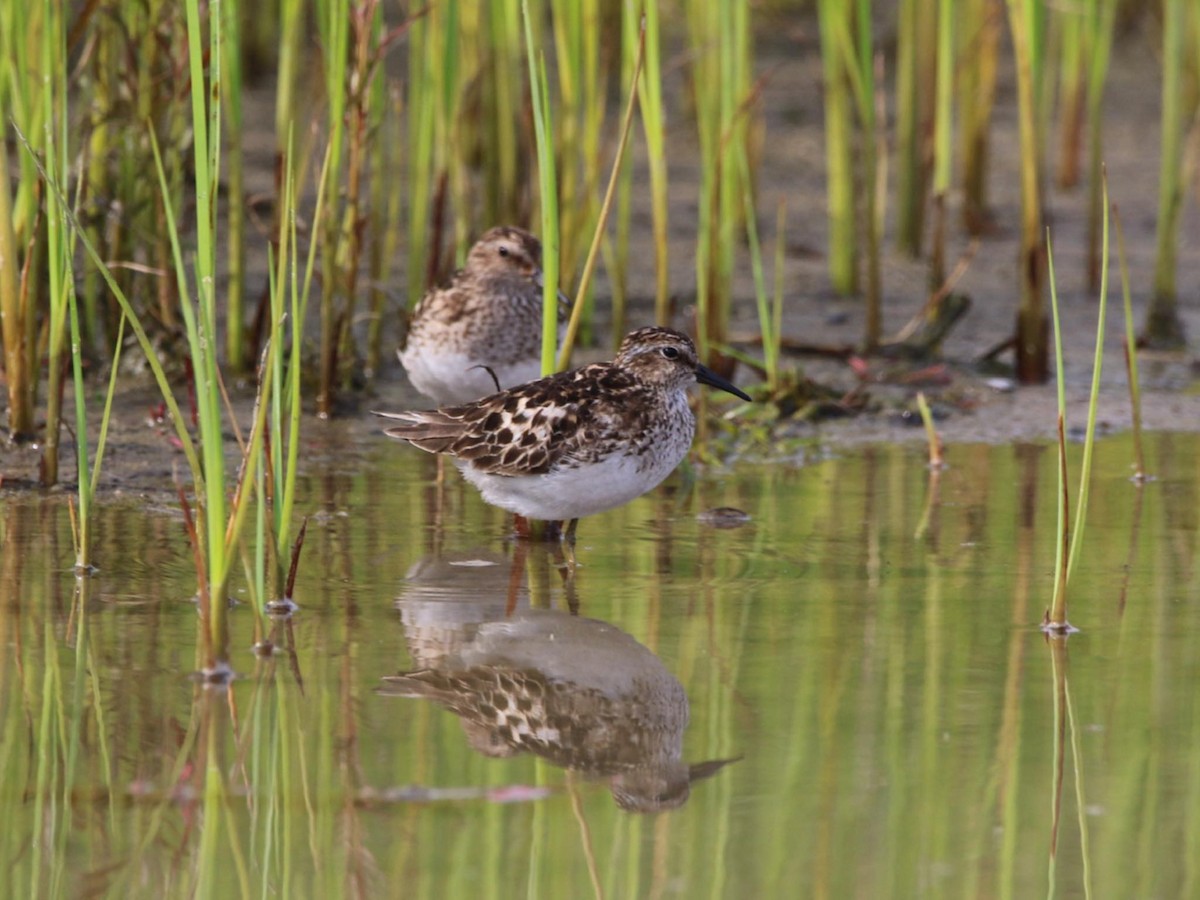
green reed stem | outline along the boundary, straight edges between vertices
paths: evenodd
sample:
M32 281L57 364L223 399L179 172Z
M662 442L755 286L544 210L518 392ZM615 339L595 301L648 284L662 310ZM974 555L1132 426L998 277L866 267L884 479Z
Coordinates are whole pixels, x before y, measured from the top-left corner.
M742 179L745 226L751 259L751 267L755 288L755 299L758 316L764 356L764 363L768 378L768 383L773 390L777 384L779 335L775 330L775 324L766 290L761 247L748 162L744 146L739 145L735 152Z
M23 440L34 437L34 402L37 386L37 369L35 355L37 324L27 284L19 276L18 247L29 243L29 232L36 220L37 171L33 159L19 153L16 194L12 191L7 147L8 119L17 133L23 126L35 140L41 137L41 128L35 118L38 69L26 56L33 4L1 4L0 13L0 109L6 109L4 131L0 132L0 171L6 175L0 181L0 331L4 337L4 366L7 397L8 439Z
M283 161L287 156L287 141L297 124L296 101L298 74L301 59L303 31L307 9L303 0L279 0L278 43L278 61L276 71L274 131L275 142L276 190L280 191L286 175L282 170ZM284 223L277 209L271 236L276 239Z
M721 121L720 170L728 174L736 170L728 154L731 146L738 146L747 151L753 107L752 101L757 98L757 87L751 84L750 4L736 1L721 4L719 58L721 62L720 91ZM736 246L736 236L740 223L743 188L735 178L723 177L719 181L720 217L718 223L719 290L716 294L718 316L713 339L724 342L731 313L732 285ZM751 180L751 191L756 188Z
M49 331L49 365L46 413L46 438L41 461L41 482L45 487L58 482L59 447L64 368L63 355L67 322L68 294L74 288L67 232L56 204L48 203L45 210L48 319ZM65 34L62 16L56 13L57 5L47 2L43 6L40 36L40 69L46 76L41 96L45 166L50 180L61 185L66 177L68 152L67 135L67 96L63 61ZM80 477L87 478L81 470Z
M687 6L689 42L695 57L693 73L702 166L696 261L697 301L697 336L701 357L707 359L710 346L724 343L730 310L736 235L743 212L739 172L730 147L747 142L749 128L743 115L755 95L747 79L750 71L748 40L749 26L747 5L731 0L714 3L699 3Z
M409 57L407 118L409 146L407 155L409 179L408 196L408 230L407 303L409 310L416 306L429 284L426 276L429 250L430 214L432 192L437 96L433 59L435 54L432 18L426 15L412 27Z
M852 0L817 0L825 92L825 118L829 271L833 289L840 294L851 294L858 290L858 240L854 192L852 98L849 83L850 75L845 43L851 30L854 7Z
M104 223L99 211L103 208L103 198L116 191L112 157L120 155L120 129L115 107L120 101L120 87L115 60L119 55L116 42L123 27L107 16L95 29L95 50L91 68L93 80L88 101L88 133L85 170L84 202L92 212L93 221L88 226L92 241L103 245ZM84 330L90 349L98 350L102 346L103 282L100 273L88 266L83 275Z
M536 142L541 213L541 240L543 247L543 304L541 368L544 375L554 371L556 350L558 303L559 247L560 242L557 187L548 83L546 75L544 53L535 50L528 0L522 0L521 4Z
M83 343L77 296L72 282L67 288L72 351L71 355L75 412L77 467L77 494L79 502L79 543L76 549L76 569L85 572L91 565L91 510L95 487L93 478L98 477L103 445L98 445L94 472L89 468L88 455L86 388L82 366L82 349ZM102 436L106 434L116 380L110 382L102 425ZM72 268L68 262L67 272L71 272ZM124 329L119 329L118 334L122 334Z
M1141 482L1147 478L1142 437L1141 397L1139 379L1137 340L1134 322L1129 274L1124 237L1118 208L1114 202L1111 210L1117 241L1118 257L1123 299L1125 332L1124 346L1131 407L1131 417L1134 447L1134 480Z
M1053 696L1053 735L1050 771L1051 775L1049 792L1051 805L1050 836L1047 869L1047 899L1051 900L1055 897L1057 885L1057 861L1060 842L1060 833L1065 751L1065 727L1066 719L1065 708L1066 688L1067 646L1064 640L1050 641L1051 668Z
M245 546L241 548L241 558L250 592L250 603L255 619L255 645L264 640L268 630L265 605L268 601L268 590L283 579L283 564L276 529L280 513L279 504L274 502L284 448L280 447L282 431L281 390L276 389L268 398L268 432L273 438L269 447L264 448L265 465L258 468L253 481L255 504L254 533L254 546L260 550L250 559ZM269 294L273 318L278 304L276 296L282 289L277 271L284 266L277 264L275 254L270 251L268 263ZM271 353L264 363L271 367L273 376L279 384L282 353ZM273 581L269 586L267 578L268 562L266 549L269 545L272 549L271 557ZM286 250L281 240L280 254ZM271 517L270 528L267 522L269 513Z
M773 283L774 289L770 331L774 339L769 345L764 339L764 356L771 390L779 388L779 362L782 346L782 327L785 275L787 210L785 200L781 199L777 209Z
M465 144L478 123L463 112L467 94L464 72L477 60L475 35L479 28L477 20L481 12L475 4L462 4L454 0L443 5L445 16L436 16L436 11L431 11L441 28L443 41L439 79L440 83L437 127L439 156L439 188L442 198L435 216L440 225L436 238L441 241L447 218L453 226L451 245L454 252L454 265L461 265L469 246L475 215L464 151Z
M327 120L333 174L340 175L345 141L347 110L347 72L350 55L350 24L353 17L349 0L323 0L318 5L318 21L324 49L325 90L328 103ZM332 413L336 388L339 341L337 295L341 285L339 269L340 223L336 204L327 208L321 224L322 272L320 308L319 367L317 399L318 416L327 417Z
M482 130L483 156L489 189L485 202L485 213L491 222L519 220L521 184L518 161L523 146L517 126L523 93L522 80L513 76L522 54L523 38L519 0L496 0L483 5L486 18L486 36L485 67L481 67L481 79L485 89L485 121L491 125Z
M1187 0L1164 0L1162 33L1163 49L1161 140L1156 256L1153 291L1145 323L1144 337L1151 346L1165 349L1182 347L1185 343L1183 324L1178 314L1176 283L1176 257L1183 199L1182 136L1184 109L1182 84L1184 77L1183 67L1184 47L1187 36Z
M1099 286L1099 260L1101 221L1103 124L1102 105L1115 28L1117 0L1101 0L1088 6L1087 23L1089 54L1087 70L1086 102L1087 112L1089 167L1088 244L1087 268L1089 290L1097 290Z
M40 66L38 32L41 8L37 3L5 4L0 9L0 47L5 52L0 61L0 98L6 110L6 126L10 121L15 130L27 132L36 147L43 134L41 91L45 88ZM18 246L30 240L39 214L37 203L38 185L38 171L35 161L19 155L17 159L18 175L13 190L11 227L17 237Z
M222 416L216 349L218 342L216 326L214 192L219 167L222 48L220 15L209 15L209 46L206 54L202 38L200 0L186 0L194 158L196 249L194 264L196 283L196 307L194 313L188 293L182 253L174 225L170 229L179 292L196 382L196 399L204 473L204 508L200 529L204 535L203 553L208 564L208 585L212 602L209 634L211 642L210 666L224 658L226 636L224 591L228 567L224 537L226 510ZM168 222L174 220L164 178L161 183ZM207 60L211 81L204 78Z
M1066 597L1069 539L1068 479L1065 432L1066 403L1065 398L1065 371L1062 348L1062 338L1051 241L1048 228L1046 234L1046 253L1050 288L1056 370L1056 384L1058 408L1057 426L1058 438L1058 464L1057 519L1054 591L1048 623L1051 627L1065 628L1067 624L1066 611Z
M88 184L89 202L95 210L100 208L96 198L109 194L112 185L108 165L115 129L109 126L113 116L114 83L112 58L114 54L112 34L117 28L111 20L97 27L94 68L96 75L90 98L89 122L90 132L87 142L86 180ZM83 291L85 329L90 347L99 347L101 343L101 293L102 280L94 268L88 267L84 274ZM101 243L102 223L94 222L89 225L93 241Z
M265 457L264 446L267 416L274 390L274 377L277 367L271 364L273 358L277 358L282 337L282 318L274 318L270 342L264 348L262 360L259 367L259 385L255 400L250 438L244 451L234 494L229 507L230 513L223 536L223 552L221 559L226 568L217 571L222 586L226 583L233 560L232 552L238 541L249 505L248 495L257 477L257 472ZM214 606L225 606L220 593L214 593Z
M1068 581L1082 549L1082 539L1087 514L1102 366L1107 305L1109 257L1109 225L1107 185L1105 181L1103 198L1105 213L1103 217L1101 283L1098 307L1098 317L1091 387L1083 456L1081 465L1079 493L1075 517L1075 530L1072 538L1066 577Z
M105 396L105 401L100 420L100 427L90 480L90 490L89 501L94 502L96 490L100 477L109 427L111 422L113 403L115 396L125 333L127 318L122 312L120 317L110 364L109 381ZM82 396L84 385L79 374L74 387L78 395ZM77 428L82 434L82 424L78 422L78 400L77 402Z
M931 469L940 469L944 464L942 441L937 431L929 405L923 392L918 392L916 398L919 414L926 434L929 458L929 465Z
M1021 153L1021 207L1020 294L1016 333L1016 373L1019 381L1026 384L1043 382L1047 376L1047 342L1044 300L1046 269L1046 249L1043 243L1043 215L1041 203L1042 152L1037 94L1041 64L1040 33L1041 0L1006 0L1010 20L1017 74L1019 128Z
M581 177L580 166L585 151L582 132L584 43L594 43L594 32L585 36L584 7L594 7L592 0L549 0L555 54L558 90L554 112L556 128L553 134L557 144L556 157L563 173L557 185L560 220L560 274L566 284L572 283L579 256L578 249L585 221L591 219L591 193ZM576 306L582 308L585 294L581 293L576 296Z
M869 350L875 349L882 339L882 285L881 254L886 186L886 153L882 93L876 79L882 82L882 55L874 51L870 0L858 0L855 18L857 40L855 61L858 73L855 83L858 87L856 95L860 123L861 145L860 177L862 182L865 202L863 231L866 239L866 259L867 277L865 305L864 347Z
M298 386L297 342L293 341L286 389L271 393L270 423L272 464L271 468L275 481L270 487L273 504L272 530L277 573L282 574L284 549L290 524L291 503L293 499L291 490L297 440L296 423L294 418L290 421L285 448L284 435L285 396L292 413L298 412L298 398L295 393ZM304 322L299 316L296 280L296 230L295 183L290 162L293 146L293 131L289 135L284 159L288 160L283 188L279 247L271 273L270 296L272 321L280 321L284 316L285 303L289 308L294 333L298 322ZM270 362L277 384L283 384L283 354L281 350L271 355ZM315 257L314 246L310 244L309 261ZM284 460L285 449L289 455L285 465Z
M383 187L376 186L370 208L369 241L369 305L370 315L367 334L366 369L371 374L377 372L381 364L383 327L388 308L388 292L386 288L397 252L402 224L403 178L386 178ZM403 144L400 124L402 120L400 103L393 101L393 90L385 72L379 72L371 87L370 108L371 122L370 131L374 136L370 149L372 159L370 164L373 174L399 171Z
M696 59L692 73L696 122L701 154L700 186L698 200L697 240L695 255L697 338L701 359L707 359L711 333L710 319L716 272L716 222L719 217L719 203L715 187L720 175L720 158L717 150L720 131L720 113L717 99L719 74L713 75L714 64L710 60L714 55L717 27L711 24L716 15L717 4L697 4L687 5L689 44Z
M963 222L970 235L980 235L987 225L987 177L989 157L989 128L995 97L998 57L1000 6L999 0L967 0L961 6L959 91L960 135L963 176Z
M33 341L34 323L25 303L17 268L18 245L9 177L0 179L0 322L2 326L6 384L8 400L7 418L10 439L27 438L33 434L33 383L36 379L28 364L27 348ZM0 172L9 172L7 140L0 140Z
M0 45L5 51L0 64L3 80L0 84L0 98L7 112L6 117L18 131L23 131L39 151L43 149L39 143L44 133L44 107L40 100L49 73L41 72L39 64L40 44L38 40L42 7L36 3L0 4ZM18 173L12 205L13 229L19 246L30 240L38 218L38 167L35 157L18 156ZM24 311L32 328L33 306L29 304ZM33 372L33 353L27 353L26 369Z
M616 195L613 237L603 245L604 259L611 292L611 340L614 344L626 333L628 288L630 218L632 213L632 186L633 166L627 159L620 168ZM627 83L631 82L636 56L644 56L645 38L644 20L639 4L623 3L621 7L621 81ZM644 97L639 106L644 105Z
M87 681L89 670L89 628L91 603L90 580L76 577L72 597L74 632L74 657L71 670L73 676L69 701L65 703L60 728L65 732L66 744L61 776L61 796L64 809L70 809L73 795L78 783L78 769L84 733L91 734L91 723L87 721ZM56 852L57 861L66 871L69 857L66 848L69 839L74 836L67 816L61 824ZM52 893L62 895L58 890Z
M219 713L212 692L204 692L197 703L201 708L199 715L202 719L201 732L198 742L203 742L201 788L198 804L206 826L201 830L195 854L195 878L194 895L201 900L219 897L220 889L216 883L217 872L223 867L218 851L222 831L231 827L224 814L223 801L224 788L219 757L221 748L218 738L218 728L214 721Z
M297 239L296 190L293 166L290 161L293 150L293 140L290 134L285 152L285 171L279 251L274 260L270 289L272 331L271 350L263 366L272 371L274 388L265 394L269 413L267 432L270 436L272 521L271 526L278 580L282 581L288 561L288 544L295 499L300 437L302 358L301 330L306 318L317 251L316 243L310 243L302 281L298 271L299 246ZM327 150L316 188L314 220L323 212L331 157ZM281 329L285 321L290 323L290 333L285 335ZM289 347L285 367L284 346Z
M437 68L438 108L438 136L444 145L454 143L459 107L459 90L461 66L460 59L460 32L462 28L460 4L455 0L447 0L442 9L444 16L437 20L443 43L438 50L439 64ZM443 167L450 168L450 163L443 163Z
M1083 888L1085 900L1092 900L1092 870L1090 841L1088 823L1089 814L1084 785L1084 759L1079 738L1082 729L1076 717L1069 687L1069 679L1064 676L1064 697L1070 741L1073 773L1075 777L1075 795L1078 827L1080 832L1080 851L1082 866ZM1064 647L1064 662L1069 665L1069 660Z
M1059 128L1059 151L1056 182L1063 188L1073 188L1079 181L1080 158L1083 140L1084 113L1086 108L1087 78L1087 57L1092 52L1086 27L1086 15L1100 4L1092 3L1085 6L1064 6L1056 10L1056 20L1059 25L1059 99L1060 105Z
M601 68L601 41L594 36L602 33L601 0L588 0L584 5L580 48L583 88L581 177L585 192L586 207L591 215L595 215L596 197L600 187L604 148L602 137L607 108L607 72ZM588 343L592 343L595 305L589 277L588 286L576 292L576 296L585 302L585 318L582 323L584 338ZM561 279L566 285L574 284L573 270ZM578 246L570 257L574 266L578 266L579 252ZM580 245L587 232L585 219L579 233ZM603 243L604 231L600 236ZM602 215L607 219L607 211Z
M931 292L939 290L945 282L946 268L946 205L950 184L952 157L952 137L953 95L955 60L955 0L939 0L937 18L937 48L933 156L933 224L929 282Z
M665 325L669 322L670 308L668 171L665 144L665 119L663 111L658 4L656 0L648 0L642 7L645 31L645 54L639 105L648 158L654 242L655 268L655 323ZM615 334L613 340L619 340L623 335Z
M225 52L222 58L224 69L221 76L226 84L224 109L228 118L227 187L227 279L224 292L226 307L226 362L234 370L240 370L246 365L244 311L246 253L245 214L245 177L243 143L243 72L242 60L244 51L239 3L224 0L220 5Z
M371 87L380 70L380 40L382 33L382 12L380 0L358 0L354 8L351 21L352 66L344 89L347 95L348 148L345 199L337 241L338 294L341 298L334 321L335 387L342 388L348 379L341 374L358 355L352 327L355 319L359 291L358 276L363 247L364 213L364 181L370 176L369 167L372 156L369 144L368 124L371 116ZM450 8L455 10L458 4L451 2Z
M42 680L41 705L38 727L37 746L44 749L37 756L33 810L33 833L39 837L31 842L30 890L27 896L34 897L44 896L45 892L42 886L44 837L47 828L46 821L55 811L47 807L52 803L53 763L56 759L53 697L61 691L61 676L58 666L57 654L47 652ZM46 636L46 647L54 646L55 638L52 632ZM51 620L46 617L46 628L49 632Z
M72 381L75 412L77 491L79 510L79 529L75 564L77 573L86 573L92 566L92 512L97 482L99 478L116 385L124 328L124 316L121 320L111 361L111 370L94 461L89 468L88 460L89 444L87 432L86 384L83 372L84 335L80 320L78 297L75 289L74 260L77 234L60 221L56 221L58 236L49 242L51 259L60 254L60 276L65 284L61 283L56 290L65 289L71 340ZM64 66L59 92L62 108L59 113L59 137L49 145L58 148L60 173L66 171L67 149L67 91ZM57 203L47 202L47 219L57 218ZM82 180L77 184L75 204L79 209L83 188ZM54 464L57 468L57 427L54 428ZM48 413L47 449L50 444L50 417ZM47 161L53 159L54 153L47 153ZM80 615L85 615L81 604ZM66 36L60 32L60 41Z
M289 422L288 443L288 454L283 497L277 534L287 535L295 499L300 441L300 432L302 372L302 349L300 341L294 339L291 343L291 356L288 371ZM294 274L292 279L291 302L293 336L301 333L306 320L315 264L315 254L311 246L298 296ZM326 201L331 163L331 155L327 153L323 163L317 186L316 199L316 213L320 211ZM293 214L292 224L292 246L296 246L296 222Z
M622 168L635 109L638 101L638 81L644 56L645 24L641 29L639 47L630 84L630 89L617 150L613 162L608 183L594 230L593 236L568 323L557 364L560 371L567 368L583 312L583 299L587 294L605 231L607 217L611 208Z
M896 86L897 210L896 241L902 253L915 257L920 254L924 235L925 209L929 185L926 138L930 130L936 79L937 49L937 5L923 0L902 0L899 9Z
M830 178L844 181L836 188L831 181L828 193L831 212L837 205L840 224L830 223L830 258L835 290L848 294L858 289L859 235L866 237L867 276L864 345L870 351L879 344L882 334L880 246L882 237L882 214L881 165L887 161L879 155L883 144L876 125L876 65L882 66L874 53L870 9L866 0L827 0L821 23L823 52L837 58L828 65L827 78L837 76L844 82L845 122L836 115L831 126L827 105L827 130L832 126L838 138L833 142L827 132ZM856 195L860 183L864 197L863 222L859 224ZM846 157L836 162L832 160L834 143ZM853 278L838 287L838 271ZM846 255L840 264L833 261L836 254ZM857 140L855 123L850 112L857 116ZM858 158L859 172L851 163Z

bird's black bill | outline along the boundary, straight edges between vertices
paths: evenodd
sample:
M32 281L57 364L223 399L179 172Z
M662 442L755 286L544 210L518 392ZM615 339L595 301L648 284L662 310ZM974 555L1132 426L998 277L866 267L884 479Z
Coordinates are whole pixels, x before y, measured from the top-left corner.
M748 402L752 401L752 398L725 379L716 374L703 365L696 365L696 377L698 382L715 387L732 394Z

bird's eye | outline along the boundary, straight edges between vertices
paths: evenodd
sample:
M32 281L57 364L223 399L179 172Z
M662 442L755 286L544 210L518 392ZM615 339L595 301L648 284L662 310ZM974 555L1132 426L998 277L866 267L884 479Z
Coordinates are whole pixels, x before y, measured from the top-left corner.
M498 252L500 256L505 257L509 256L510 251L506 246L502 245L498 248Z
M661 348L661 353L666 359L674 360L679 358L679 351L676 347L668 346Z

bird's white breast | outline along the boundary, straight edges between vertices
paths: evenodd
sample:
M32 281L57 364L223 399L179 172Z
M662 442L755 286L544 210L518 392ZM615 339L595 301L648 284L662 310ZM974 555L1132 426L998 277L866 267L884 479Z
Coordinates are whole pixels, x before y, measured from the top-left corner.
M512 387L540 377L540 361L536 359L521 360L509 365L491 365L497 381L475 356L464 353L417 344L410 346L400 353L400 359L414 388L438 405L454 405L467 403L496 392L498 380L501 389Z

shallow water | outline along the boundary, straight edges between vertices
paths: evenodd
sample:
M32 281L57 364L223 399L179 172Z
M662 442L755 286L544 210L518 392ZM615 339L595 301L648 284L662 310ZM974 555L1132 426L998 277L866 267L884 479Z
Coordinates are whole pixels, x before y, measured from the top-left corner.
M257 617L247 601L232 611L234 664L241 676L229 690L198 687L194 578L178 512L134 502L103 506L96 521L99 574L75 587L66 504L19 494L0 495L0 804L10 820L0 837L6 895L99 896L710 897L994 897L1065 896L1196 896L1200 884L1200 628L1197 622L1200 464L1195 436L1156 435L1150 447L1155 482L1139 489L1128 481L1129 439L1100 442L1083 558L1070 583L1070 642L1047 642L1036 626L1051 597L1055 454L1046 446L949 447L949 468L932 482L919 448L886 445L799 467L736 465L581 523L576 577L570 584L552 550L510 542L506 523L452 473L439 491L428 458L386 445L360 469L330 470L305 482L297 508L311 515L292 618L267 624L282 651L266 662L251 654ZM748 512L751 522L723 529L701 514L721 506Z

